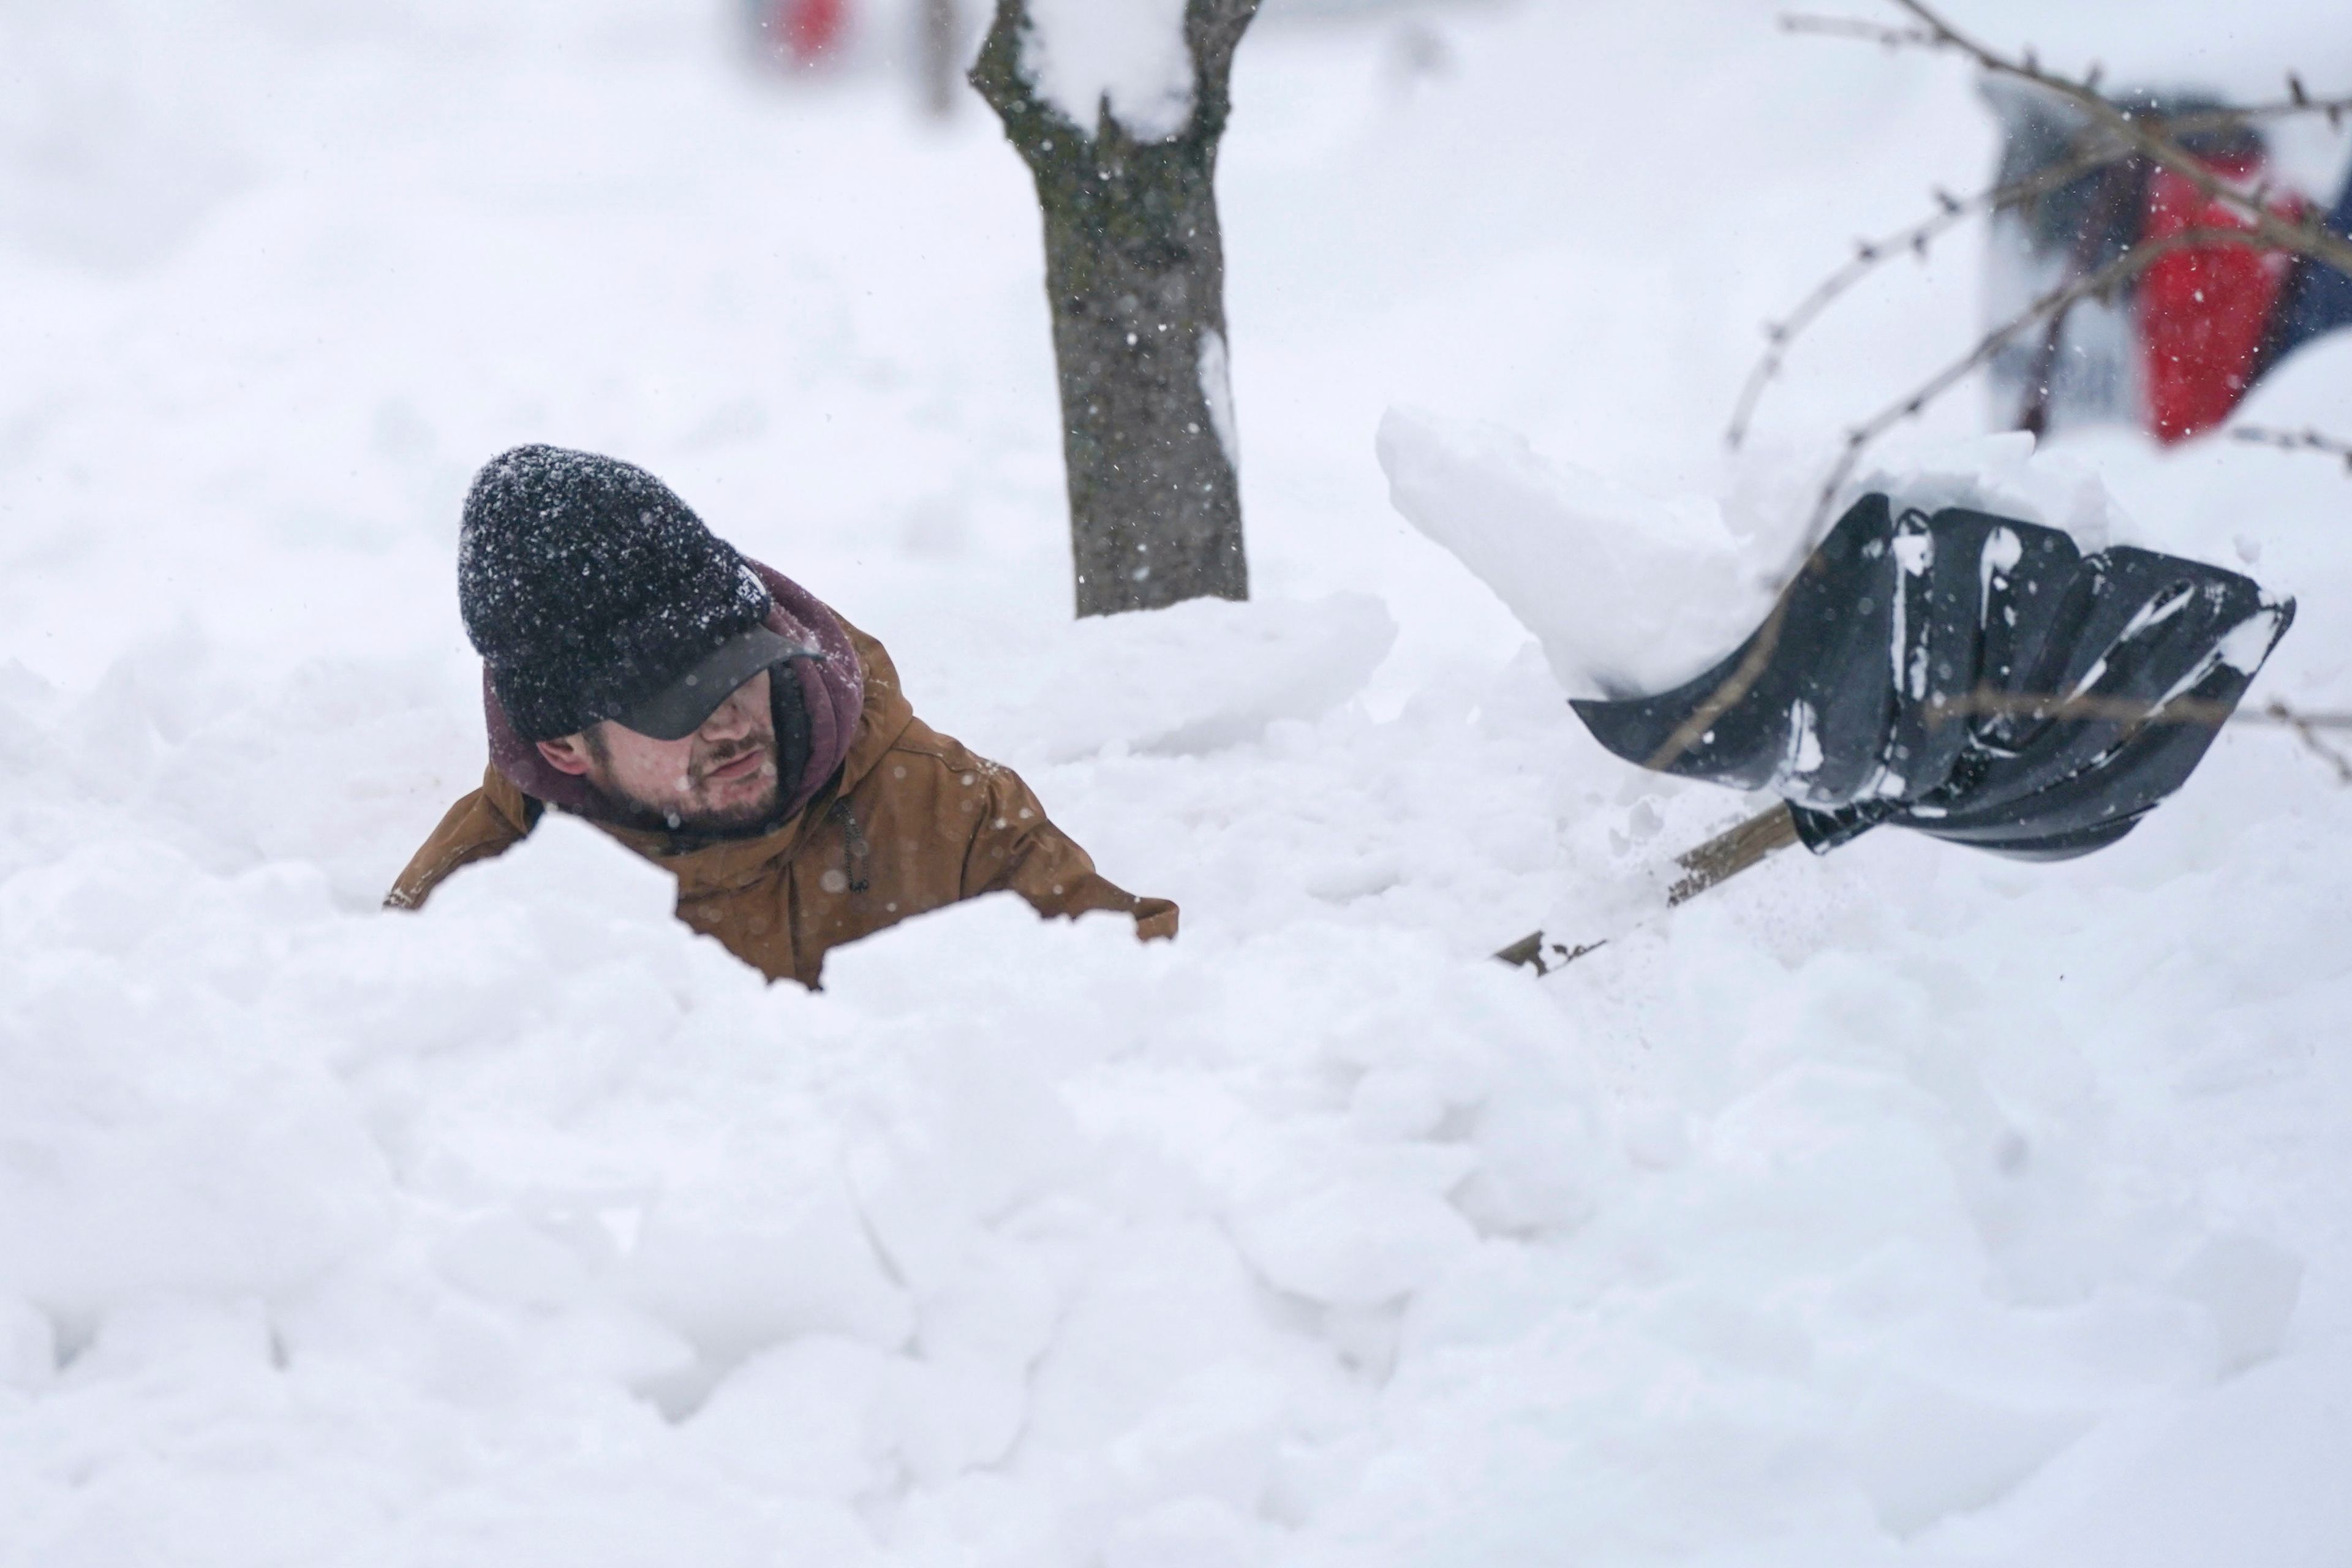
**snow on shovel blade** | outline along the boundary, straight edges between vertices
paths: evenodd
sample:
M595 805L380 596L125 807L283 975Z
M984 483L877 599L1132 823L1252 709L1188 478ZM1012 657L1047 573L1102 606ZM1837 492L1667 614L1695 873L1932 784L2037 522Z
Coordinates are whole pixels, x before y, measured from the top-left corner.
M1966 510L1897 511L1885 494L1858 500L1815 551L1761 628L1715 668L1675 690L1643 699L1573 702L1587 729L1615 754L1656 770L1783 796L1802 841L1819 853L1886 823L2018 857L2060 859L2112 844L2189 775L2294 616L2292 600L2268 600L2249 578L2196 562L2122 546L2084 557L2063 531Z

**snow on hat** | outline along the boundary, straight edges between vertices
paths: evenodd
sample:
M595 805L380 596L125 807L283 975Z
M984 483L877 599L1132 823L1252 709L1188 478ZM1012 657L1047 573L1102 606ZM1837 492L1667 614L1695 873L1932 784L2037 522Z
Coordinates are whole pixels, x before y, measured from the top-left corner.
M701 663L726 641L763 622L772 598L754 570L657 479L634 465L594 454L535 444L513 448L490 460L477 475L464 504L458 555L458 602L470 641L484 658L492 688L517 732L525 742L561 737L628 710Z

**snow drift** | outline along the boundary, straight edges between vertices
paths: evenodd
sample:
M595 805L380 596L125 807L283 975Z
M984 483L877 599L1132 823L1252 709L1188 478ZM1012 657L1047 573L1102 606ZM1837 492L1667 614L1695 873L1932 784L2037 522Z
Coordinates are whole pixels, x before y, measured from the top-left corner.
M0 9L0 58L68 63L1 127L0 323L0 1559L9 1568L532 1568L1505 1564L2329 1564L2346 1542L2347 1335L2345 792L2289 735L2233 725L2186 792L2119 847L2059 868L2013 868L1897 838L1773 867L1539 985L1484 955L1538 922L1605 935L1614 880L1727 825L1742 803L1621 765L1577 728L1559 679L1659 678L1751 545L1707 505L1654 505L1533 468L1511 437L1392 425L1400 495L1481 551L1561 665L1385 505L1366 437L1395 397L1460 408L1664 494L1691 491L1759 320L1930 177L1964 178L1984 152L1969 84L1928 63L1779 40L1749 8L1520 7L1439 17L1452 66L1401 83L1392 23L1264 30L1244 47L1223 180L1259 603L1070 626L1059 437L1028 177L981 113L934 134L854 79L793 92L733 72L716 16L663 4L241 3L168 18L134 5ZM482 765L477 669L454 617L451 548L471 467L527 438L637 459L889 644L919 712L1022 772L1111 875L1186 906L1172 948L984 900L835 953L826 993L770 987L670 919L660 877L572 824L452 880L420 917L375 908L392 874ZM2351 705L2344 480L2316 458L2074 443L2155 549L2244 559L2306 607L2262 689L2317 710ZM1966 338L1975 301L1939 273L1802 367L1832 382ZM2318 349L2286 366L2263 417L2318 422L2341 403L2347 362ZM1593 522L1562 577L1515 568L1566 516ZM1645 180L1591 153L1594 124L1643 125ZM1742 516L1801 512L1803 483L1762 464Z

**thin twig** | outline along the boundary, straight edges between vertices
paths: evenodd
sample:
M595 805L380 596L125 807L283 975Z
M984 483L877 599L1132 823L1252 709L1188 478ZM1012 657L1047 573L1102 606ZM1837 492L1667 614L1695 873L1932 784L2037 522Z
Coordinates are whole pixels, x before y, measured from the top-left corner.
M1802 544L1806 560L1868 446L1978 369L2022 331L2067 312L2081 299L2110 295L2167 255L2193 247L2244 246L2293 252L2352 273L2352 242L2326 231L2315 209L2293 221L2271 212L2267 191L2242 192L2223 180L2176 140L2177 132L2239 124L2254 116L2321 111L2334 122L2352 100L2315 100L2291 75L2289 101L2244 111L2202 111L2172 119L2122 109L2096 91L2096 71L2081 82L2043 70L2030 50L2014 61L1961 34L1923 0L1889 0L1917 26L1902 28L1847 18L1783 17L1784 29L1858 38L1889 47L1951 50L1965 54L1990 73L2022 80L2076 106L2088 124L2068 179L2134 155L2177 174L2246 226L2198 228L2135 245L2112 262L2066 281L1980 339L1970 351L1852 429L1821 488ZM1887 255L1922 248L1966 212L2000 209L2000 191L1963 202L1943 197L1943 211L1878 246L1866 243L1784 321L1767 330L1770 343L1741 395L1729 434L1734 447L1744 437L1763 387L1777 375L1790 340ZM1668 768L1755 685L1776 650L1788 598L1785 591L1738 668L1673 733L1646 765ZM2017 184L2033 187L2042 175ZM2050 190L2068 182L2053 177Z
M2341 752L2323 740L2317 731L2322 728L2337 729L2352 728L2352 715L2300 715L2294 711L2284 701L2273 700L2263 711L2263 715L2294 730L2305 746L2332 765L2341 784L2352 785L2352 762Z
M1948 365L1909 395L1891 405L1849 432L1844 446L1819 493L1802 540L1807 563L1833 506L1870 443L1904 418L1916 416L1927 404L1990 358L2003 343L2050 313L2121 284L2171 251L2200 244L2254 244L2244 230L2193 229L2133 248L2110 264L2048 293L1981 340L1967 355ZM1674 731L1643 765L1654 771L1665 771L1706 733L1725 712L1745 697L1769 665L1780 636L1796 574L1808 568L1801 563L1790 572L1790 587L1783 590L1738 666Z
M1962 697L1930 703L1930 722L1969 714L1991 716L2017 715L2041 720L2104 720L2135 726L2147 724L2199 724L2218 728L2226 722L2288 728L2305 746L2330 764L2342 784L2352 785L2352 760L2322 738L2322 731L2352 731L2352 712L2304 713L2275 699L2260 710L2250 710L2207 700L2177 698L2162 704L2084 694L2063 698L1980 689Z
M1948 365L1909 395L1891 405L1849 432L1844 447L1822 488L1802 540L1807 563L1829 514L1869 444L1902 419L1917 416L1928 402L1987 361L2002 344L2050 313L2126 281L2170 251L2200 243L2253 244L2244 231L2196 229L2138 247L2105 267L2048 293L1981 340L1967 355ZM1746 696L1769 666L1780 635L1791 593L1785 588L1738 668L1679 724L1644 765L1658 772L1667 769L1703 737L1726 711ZM1807 569L1801 563L1789 574L1792 585L1796 573Z
M2259 121L2311 113L2336 119L2352 111L2352 97L2313 99L2293 73L2288 73L2289 95L2284 99L2242 106L2219 107L2170 116L2155 116L2170 134L2177 136L2240 127ZM1797 13L1780 17L1781 31L1797 35L1838 37L1878 44L1888 48L1948 47L1958 38L1948 27L1937 32L1933 25L1903 29L1858 18ZM2095 68L2082 79L2081 86L2092 87L2098 73Z
M1782 319L1767 326L1768 347L1742 389L1727 436L1727 445L1736 449L1743 444L1767 384L1778 377L1790 345L1827 308L1876 268L1905 254L1925 257L1929 246L1952 227L1980 213L1997 213L2053 193L2128 155L2128 147L2110 140L2008 185L1987 188L1962 199L1938 192L1939 211L1926 219L1878 239L1856 242L1854 256L1822 282Z
M2278 217L2257 195L2238 188L2175 141L2158 116L2136 113L2119 107L2083 82L2042 68L2030 52L2014 61L1959 31L1923 0L1888 0L1934 37L1897 41L1963 54L1990 73L2028 82L2071 101L2094 121L2127 141L2152 162L2181 177L2205 196L2236 213L2268 246L2314 258L2352 274L2352 241L2326 229L2315 211L2302 222Z
M2309 428L2293 432L2260 426L2239 426L2229 428L2227 435L2239 441L2267 446L2285 450L2309 450L2338 458L2344 461L2347 470L2352 472L2352 444Z
M1785 14L1779 18L1781 30L1791 34L1832 37L1879 44L1891 49L1904 47L1932 46L1939 42L1934 34L1919 29L1901 29L1856 18L1803 14Z
M2250 105L2211 109L2168 116L2153 116L2167 132L2176 137L2243 127L2261 121L2308 114L2320 114L2335 121L2352 110L2352 97L2313 99L2307 96Z
M1927 706L1931 724L1963 716L2021 716L2042 720L2101 720L2129 724L2187 724L2217 727L2231 721L2260 725L2276 723L2305 731L2352 731L2352 712L2300 713L2275 700L2263 710L2248 710L2209 700L2178 697L2162 703L2084 693L2063 697L2053 694L2017 693L1983 689L1959 696L1930 700Z
M2195 228L2137 246L2105 266L2045 293L2010 321L1988 332L1965 354L1848 432L1845 445L1817 498L1811 525L1807 531L1809 550L1868 445L1904 419L1918 416L1930 402L1987 362L2008 342L2036 323L2085 298L2102 296L2131 279L2169 253L2190 247L2225 245L2259 246L2262 242L2247 229Z
M2309 257L2352 274L2352 243L2326 229L2315 209L2295 221L2272 212L2265 192L2240 191L2179 143L2179 138L2292 115L2322 114L2336 124L2352 107L2352 97L2315 99L2291 73L2288 98L2242 108L2201 110L2174 116L2121 108L2095 91L2095 72L2081 82L2042 69L2029 53L2021 61L2009 60L1961 34L1920 0L1892 0L1921 25L1900 28L1853 18L1789 16L1780 18L1784 31L1870 40L1888 47L1954 50L1966 54L1986 70L2028 82L2074 105L2086 121L2074 153L2034 175L1963 200L1938 194L1939 212L1881 240L1860 242L1853 258L1827 278L1782 320L1767 326L1768 345L1739 395L1726 438L1735 449L1744 442L1764 392L1780 374L1794 339L1872 270L1905 252L1925 256L1928 245L1966 217L2020 205L2134 154L2179 174L2202 194L2242 216L2265 246Z
M1665 771L1694 745L1699 742L1726 711L1746 696L1768 668L1780 638L1795 585L1792 574L1790 583L1784 588L1738 667L1701 702L1643 765L1653 771ZM1798 570L1810 569L1811 556Z

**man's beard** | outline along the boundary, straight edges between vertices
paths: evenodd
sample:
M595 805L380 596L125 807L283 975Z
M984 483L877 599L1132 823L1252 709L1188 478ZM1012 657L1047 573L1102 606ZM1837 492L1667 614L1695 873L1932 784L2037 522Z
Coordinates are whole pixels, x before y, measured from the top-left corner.
M584 776L607 818L623 826L705 838L752 837L772 826L783 804L777 748L772 736L752 736L721 752L696 759L688 769L689 795L698 793L710 772L749 754L763 754L769 759L768 787L753 799L724 807L698 807L691 799L659 805L630 795L610 776L609 753L600 743L601 736L591 730L587 746L596 765Z

